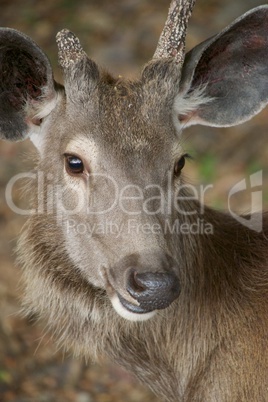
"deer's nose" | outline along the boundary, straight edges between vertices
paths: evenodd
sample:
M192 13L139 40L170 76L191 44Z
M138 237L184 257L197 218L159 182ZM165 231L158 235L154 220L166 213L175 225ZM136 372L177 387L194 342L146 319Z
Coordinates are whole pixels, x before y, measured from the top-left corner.
M127 301L120 298L121 303L129 310L135 313L145 313L166 308L179 296L180 290L180 284L178 278L173 271L169 272L140 272L132 268L129 272L127 284L127 291L139 304L139 306L135 306Z

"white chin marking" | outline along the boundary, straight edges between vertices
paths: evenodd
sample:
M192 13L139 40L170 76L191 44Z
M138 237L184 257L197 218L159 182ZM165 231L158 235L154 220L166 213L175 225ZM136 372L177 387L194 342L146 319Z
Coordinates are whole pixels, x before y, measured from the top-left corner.
M111 302L116 312L122 317L130 321L145 321L153 317L156 313L156 311L148 312L150 313L139 314L131 312L124 307L121 303L117 295L115 295L111 298Z

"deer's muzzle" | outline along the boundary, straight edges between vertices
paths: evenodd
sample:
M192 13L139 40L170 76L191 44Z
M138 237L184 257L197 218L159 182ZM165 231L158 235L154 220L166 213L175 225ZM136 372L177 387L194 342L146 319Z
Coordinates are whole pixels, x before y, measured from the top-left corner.
M113 290L110 294L113 305L116 311L125 318L132 320L143 320L151 317L156 310L165 309L179 296L181 287L179 279L176 273L177 269L176 264L172 258L165 254L152 254L150 259L148 253L144 259L144 255L133 254L124 258L109 271L108 280L110 286Z

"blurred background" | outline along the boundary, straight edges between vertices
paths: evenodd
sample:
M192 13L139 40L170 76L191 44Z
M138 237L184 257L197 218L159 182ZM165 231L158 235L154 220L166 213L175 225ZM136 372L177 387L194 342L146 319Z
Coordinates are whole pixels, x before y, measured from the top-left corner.
M105 361L100 365L91 362L87 364L57 350L49 335L44 332L42 323L31 322L20 316L19 288L20 272L16 264L14 248L24 220L23 216L15 215L8 207L5 200L6 183L18 172L28 171L32 163L27 155L31 155L31 142L11 144L1 141L0 146L0 402L10 402L157 402L158 399L117 366ZM65 27L75 32L89 55L116 75L134 77L141 69L142 64L152 57L168 11L169 0L41 0L0 0L0 26L8 26L22 31L34 39L49 56L55 72L55 78L61 82L61 75L57 65L56 33ZM268 206L267 168L268 164L268 143L267 139L268 109L246 124L231 129L218 129L195 127L187 130L183 136L184 149L194 157L186 166L186 176L192 184L213 184L213 188L206 193L206 202L216 208L226 209L228 192L233 185L259 170L263 170L263 205ZM218 32L234 19L246 11L263 3L257 0L198 0L190 24L187 42L188 49L210 36ZM232 198L232 208L241 214L250 210L250 191L243 191ZM20 192L15 191L15 201L20 204Z

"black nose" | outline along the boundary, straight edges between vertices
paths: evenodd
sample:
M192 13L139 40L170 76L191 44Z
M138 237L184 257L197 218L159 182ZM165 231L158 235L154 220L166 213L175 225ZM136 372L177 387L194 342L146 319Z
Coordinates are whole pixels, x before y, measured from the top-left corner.
M127 290L132 297L139 302L139 312L146 313L155 310L167 308L179 295L180 291L180 284L178 278L173 271L169 272L139 272L131 268L128 279ZM136 310L132 312L137 312L137 307L132 306L127 303L125 307L132 310Z

